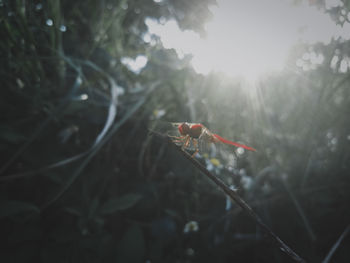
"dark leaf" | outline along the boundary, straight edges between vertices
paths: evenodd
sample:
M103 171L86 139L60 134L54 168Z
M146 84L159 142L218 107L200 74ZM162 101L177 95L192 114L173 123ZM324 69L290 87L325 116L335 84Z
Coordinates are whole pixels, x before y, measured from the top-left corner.
M38 207L32 204L19 201L2 201L4 202L0 202L0 218L2 218L20 214L23 213L29 213L31 212L40 213L40 211Z
M100 212L103 214L109 214L113 213L117 211L125 210L132 207L133 206L142 198L142 196L138 194L127 194L121 197L111 199L105 203L102 207Z

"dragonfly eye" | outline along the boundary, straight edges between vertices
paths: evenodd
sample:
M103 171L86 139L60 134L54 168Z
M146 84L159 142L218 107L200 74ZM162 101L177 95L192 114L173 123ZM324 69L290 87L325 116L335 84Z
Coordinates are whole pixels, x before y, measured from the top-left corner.
M186 135L190 132L190 128L188 124L186 123L181 123L183 124L179 125L178 129L181 135Z

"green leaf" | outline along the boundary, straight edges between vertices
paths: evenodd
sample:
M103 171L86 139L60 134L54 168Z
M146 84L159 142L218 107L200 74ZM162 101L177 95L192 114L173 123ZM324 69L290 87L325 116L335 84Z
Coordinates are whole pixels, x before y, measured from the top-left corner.
M102 214L109 214L113 213L117 211L125 210L132 207L133 206L142 198L142 196L138 194L127 194L123 196L118 198L114 198L109 200L102 206L101 211Z
M170 216L175 218L177 218L175 217L180 218L179 214L174 210L170 209L165 209L164 212Z
M0 128L0 139L2 139L7 142L16 144L22 142L26 140L26 137L21 134L17 133L16 131L12 130L8 127L1 125Z
M142 230L139 226L135 224L135 225L131 226L124 235L117 248L117 261L115 262L124 262L135 263L144 262L145 247L144 236Z
M2 201L4 202L0 202L0 218L8 217L11 216L23 213L29 213L31 212L40 213L40 209L36 206L32 204L19 201Z
M62 209L66 212L76 216L81 216L81 212L75 208L71 207L65 207Z

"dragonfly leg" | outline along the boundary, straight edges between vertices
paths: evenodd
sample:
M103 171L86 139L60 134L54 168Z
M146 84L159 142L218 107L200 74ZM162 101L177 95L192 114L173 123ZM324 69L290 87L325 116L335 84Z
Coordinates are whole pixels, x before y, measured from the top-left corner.
M184 139L187 137L185 136L176 136L168 135L168 137L176 139Z
M186 137L187 136L174 136L168 135L169 138L171 138L172 142L176 144L179 143L183 144Z
M195 155L199 152L198 141L199 140L193 139L192 138L194 149L195 147L195 151L192 155L192 157L193 159Z
M189 135L186 135L186 138L184 144L182 146L182 150L183 150L189 146L191 138Z

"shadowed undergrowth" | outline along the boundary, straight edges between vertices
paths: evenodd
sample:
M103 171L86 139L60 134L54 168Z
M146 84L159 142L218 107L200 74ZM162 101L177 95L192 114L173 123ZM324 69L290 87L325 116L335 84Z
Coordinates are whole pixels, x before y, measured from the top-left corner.
M211 153L199 156L198 160L204 168L238 193L273 232L308 262L349 262L347 251L350 214L348 207L350 123L349 71L340 71L342 59L348 59L349 41L333 40L330 44L301 45L292 50L286 71L265 77L255 87L249 87L240 80L214 73L204 76L196 74L190 66L190 57L178 58L175 51L164 49L155 36L150 43L143 40L148 27L144 23L146 17L177 20L181 27L203 32L203 23L210 15L207 6L211 1L95 1L0 1L0 51L2 87L0 93L0 154L0 225L3 262L10 262L206 262L292 262L238 206L230 201L211 183L162 140L155 140L148 136L148 129L156 129L162 121L185 121L202 123L224 137L256 147L257 153L237 152L238 159L232 155L220 157ZM324 62L315 69L306 71L295 65L295 59L309 52L323 54ZM138 72L133 72L128 65L122 63L123 58L134 59L139 55L147 57L147 65ZM332 9L333 18L338 21L340 13Z

